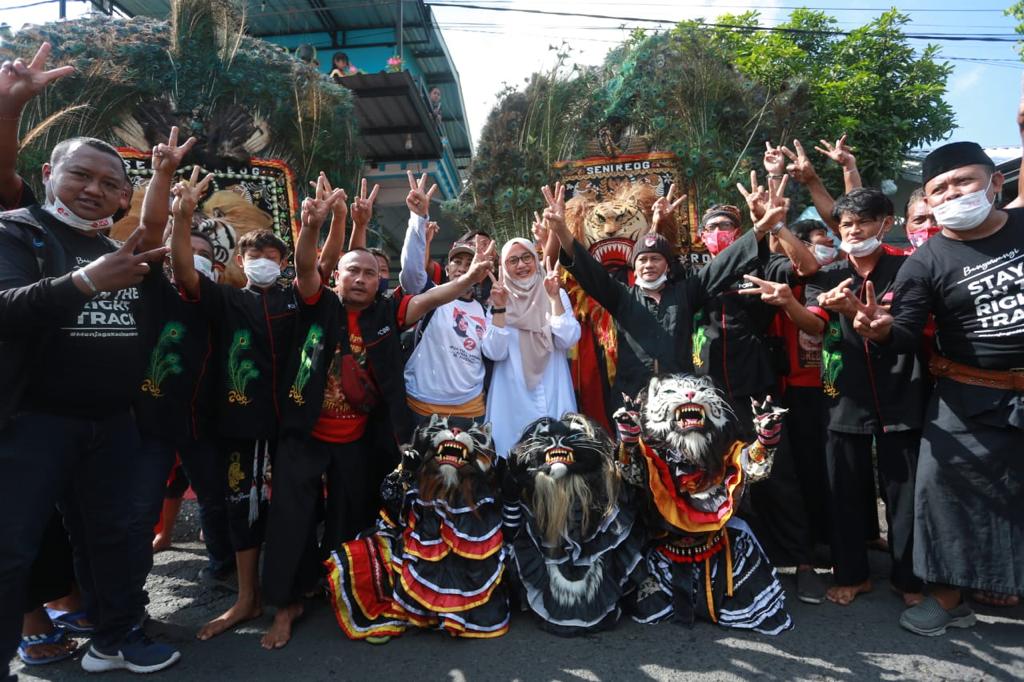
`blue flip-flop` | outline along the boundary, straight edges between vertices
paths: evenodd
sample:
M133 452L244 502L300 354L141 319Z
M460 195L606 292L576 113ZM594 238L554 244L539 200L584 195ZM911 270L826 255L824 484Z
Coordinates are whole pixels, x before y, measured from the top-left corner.
M54 656L43 658L36 658L28 655L27 649L32 646L52 644L62 644L66 638L66 633L59 629L55 629L50 633L43 635L30 635L22 637L18 649L18 655L24 664L32 666L49 664L68 659L74 655L76 647Z
M78 621L86 620L88 616L85 610L80 610L72 612L64 612L47 608L47 613L54 625L56 627L74 634L88 635L93 633L95 629L93 625L81 626Z

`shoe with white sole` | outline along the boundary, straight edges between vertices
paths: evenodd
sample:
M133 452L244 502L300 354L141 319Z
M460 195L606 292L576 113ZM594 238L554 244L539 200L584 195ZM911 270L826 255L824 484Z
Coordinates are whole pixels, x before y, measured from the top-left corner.
M124 669L134 673L152 673L168 668L179 660L182 655L174 647L151 641L140 628L134 628L118 645L108 648L100 648L93 644L82 660L82 668L87 672L93 673Z

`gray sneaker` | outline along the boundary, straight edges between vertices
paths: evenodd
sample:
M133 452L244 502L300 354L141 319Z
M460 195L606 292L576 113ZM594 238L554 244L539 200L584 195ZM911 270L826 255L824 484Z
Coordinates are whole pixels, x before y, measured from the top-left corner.
M900 616L899 623L902 627L916 634L924 636L939 636L945 634L949 627L963 628L973 627L976 623L976 616L967 604L963 602L951 610L945 610L934 597L927 597L920 603L905 610Z
M825 583L819 575L811 568L798 569L796 574L797 596L800 601L811 604L820 604L824 602L826 593L826 588Z

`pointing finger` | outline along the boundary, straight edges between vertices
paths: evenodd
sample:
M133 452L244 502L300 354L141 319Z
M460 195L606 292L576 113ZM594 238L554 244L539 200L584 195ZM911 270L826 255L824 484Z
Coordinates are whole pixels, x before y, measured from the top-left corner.
M783 146L779 148L782 153L789 159L794 162L798 160L798 156L791 150L787 146Z
M417 184L413 174L411 170L407 170L407 177L410 190L417 190ZM365 179L364 180L364 186L365 188Z
M802 145L798 139L794 139L793 143L796 150L798 157L802 158L806 158L806 153Z
M377 196L380 188L379 184L375 184L368 197L368 201L371 205L374 203Z
M136 248L144 236L145 230L143 226L138 226L131 234L118 251L121 253L133 254Z
M169 247L165 246L161 246L154 249L150 250L134 255L134 259L136 263L142 263L148 261L162 260L169 251Z
M28 68L35 69L41 69L48 59L50 55L52 48L51 44L47 41L44 41L40 46L30 63Z

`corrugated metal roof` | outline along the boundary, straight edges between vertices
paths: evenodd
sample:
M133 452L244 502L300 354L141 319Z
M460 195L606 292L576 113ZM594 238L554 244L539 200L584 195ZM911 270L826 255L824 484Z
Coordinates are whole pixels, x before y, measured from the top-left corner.
M357 29L394 28L397 23L400 2L403 16L403 32L407 57L415 59L423 73L427 87L439 87L442 94L443 129L460 166L465 168L472 154L472 142L467 123L459 76L451 59L447 46L430 9L422 0L264 0L250 3L250 10L246 16L247 32L256 37L277 36L322 32L330 43L339 47L344 43L344 31ZM94 0L95 5L106 12L112 6L130 16L140 15L166 19L170 11L170 0Z

